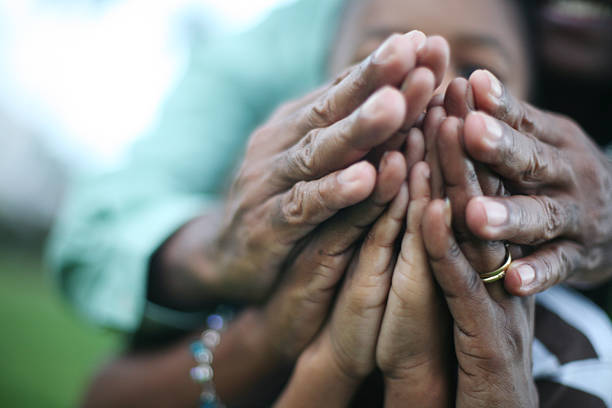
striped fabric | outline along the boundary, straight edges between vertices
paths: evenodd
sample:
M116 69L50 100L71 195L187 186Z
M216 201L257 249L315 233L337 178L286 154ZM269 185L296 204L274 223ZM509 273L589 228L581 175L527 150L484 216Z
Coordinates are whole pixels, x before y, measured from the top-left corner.
M533 371L540 396L540 404L542 408L555 407L612 408L612 323L606 314L588 299L569 289L559 286L538 295L536 301L535 339L533 345Z

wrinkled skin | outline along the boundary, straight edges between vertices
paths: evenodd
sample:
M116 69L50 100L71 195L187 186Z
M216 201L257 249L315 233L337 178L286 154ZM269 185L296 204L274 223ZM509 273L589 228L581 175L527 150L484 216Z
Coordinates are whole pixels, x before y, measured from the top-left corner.
M574 284L586 286L602 282L612 277L612 270L607 266L612 240L612 168L609 160L576 123L560 115L542 111L526 103L518 101L494 76L485 71L477 71L469 78L478 112L470 112L465 119L465 132L464 141L468 154L500 175L513 195L505 198L471 200L466 210L467 224L474 234L487 240L505 240L534 247L535 252L513 264L506 279L506 288L512 293L519 295L535 293L568 279Z

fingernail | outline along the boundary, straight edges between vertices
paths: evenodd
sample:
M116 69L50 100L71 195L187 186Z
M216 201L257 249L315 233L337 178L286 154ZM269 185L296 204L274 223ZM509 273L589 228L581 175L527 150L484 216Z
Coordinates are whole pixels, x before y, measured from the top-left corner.
M390 37L383 43L375 53L372 61L378 64L383 64L395 55L396 51L395 46L391 44L394 40L394 37Z
M503 90L502 86L499 80L488 70L483 70L489 78L490 84L489 97L491 101L498 106L500 105L502 96Z
M487 220L487 224L490 226L496 227L504 225L507 221L508 217L508 212L506 206L498 202L491 200L486 199L482 199L481 202L484 208L486 215Z
M425 46L427 41L427 39L426 35L422 32L418 30L414 30L405 34L405 36L411 40L415 41L416 45L416 51L418 52L422 50Z
M531 265L527 264L523 264L519 266L518 265L517 272L520 276L521 282L521 286L526 286L532 283L535 279L535 271Z
M496 119L484 114L476 113L483 119L485 126L486 130L483 136L483 140L492 148L496 148L503 135L503 131L501 126Z
M448 197L445 199L444 216L444 220L446 225L449 229L451 228L452 218L451 203L449 198Z
M348 184L356 181L360 179L362 173L360 163L357 163L344 170L339 174L338 179L342 184Z
M376 115L380 109L380 102L383 100L382 95L382 91L377 91L374 95L370 96L368 100L364 103L361 109L361 113L367 117Z

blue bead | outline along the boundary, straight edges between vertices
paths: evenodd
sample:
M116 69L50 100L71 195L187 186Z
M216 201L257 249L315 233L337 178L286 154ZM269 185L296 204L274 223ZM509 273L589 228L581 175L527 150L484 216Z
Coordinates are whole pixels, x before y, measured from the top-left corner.
M196 356L204 351L205 347L201 341L198 341L191 343L190 348L192 355Z
M217 314L214 314L207 317L207 324L209 328L215 330L219 331L223 329L224 324L224 320L223 317Z

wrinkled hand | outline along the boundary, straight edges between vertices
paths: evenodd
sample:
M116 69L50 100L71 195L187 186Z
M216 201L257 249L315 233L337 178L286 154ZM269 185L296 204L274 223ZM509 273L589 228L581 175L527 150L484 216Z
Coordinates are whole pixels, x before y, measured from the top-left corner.
M469 81L473 91L475 107L481 111L466 114L464 143L467 152L473 159L485 164L503 178L507 187L513 195L505 198L474 198L466 208L467 225L474 234L486 240L505 240L534 247L535 252L512 264L505 281L507 289L513 294L524 295L535 293L567 279L573 283L583 285L601 282L612 276L612 269L606 267L612 243L612 169L609 161L578 125L569 119L555 114L544 112L513 98L495 77L487 71L476 71Z
M448 62L448 45L438 37L426 38L420 31L392 36L370 57L346 73L330 86L317 91L303 99L283 107L251 137L245 158L226 203L221 231L214 244L207 248L213 271L221 278L220 290L225 290L227 296L240 299L260 299L266 294L298 243L318 226L341 210L361 202L371 195L376 183L376 172L372 165L362 159L375 148L386 145L391 148L402 145L407 137L403 129L412 125L426 106L436 86L440 83Z
M531 344L533 336L533 319L534 303L532 297L518 298L510 296L499 282L486 287L466 258L454 237L451 226L451 209L449 201L435 200L428 206L423 222L423 231L425 246L435 278L441 288L452 316L455 351L458 363L456 407L537 407L537 393L531 372Z
M329 320L315 340L301 355L291 380L276 405L280 407L317 406L336 407L334 406L347 406L357 388L363 380L375 367L375 353L378 334L389 290L395 257L395 241L402 228L408 202L408 189L404 184L389 207L374 224L349 268Z
M400 152L389 152L383 158L379 166L377 185L373 194L365 201L340 213L321 226L289 266L281 283L263 308L262 323L268 333L269 344L275 355L284 360L294 361L320 330L329 313L338 283L346 272L355 251L356 242L387 207L400 190L407 171L406 159Z

